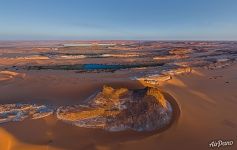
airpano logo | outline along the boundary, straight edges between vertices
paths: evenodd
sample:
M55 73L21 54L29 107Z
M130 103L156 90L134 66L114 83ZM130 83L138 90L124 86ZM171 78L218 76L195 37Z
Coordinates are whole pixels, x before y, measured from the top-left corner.
M213 141L209 143L209 147L212 148L218 148L222 147L231 146L235 143L234 142L233 140L226 141L222 140L215 140L217 141Z

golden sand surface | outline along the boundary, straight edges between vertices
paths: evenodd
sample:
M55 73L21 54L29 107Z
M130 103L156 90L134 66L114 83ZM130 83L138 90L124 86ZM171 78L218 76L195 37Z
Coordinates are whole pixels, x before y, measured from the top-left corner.
M198 68L193 69L192 74L182 74L173 76L171 80L164 82L160 87L174 97L180 108L180 115L178 119L173 125L163 132L141 133L130 132L130 131L115 133L108 132L96 129L87 129L81 128L60 122L52 116L37 120L27 120L20 122L13 122L0 125L0 149L18 150L39 149L43 150L80 149L123 149L127 150L136 149L140 150L147 149L163 149L168 150L179 149L208 150L210 142L214 140L230 140L237 141L236 133L237 129L237 119L236 117L237 111L236 107L237 101L236 97L237 81L236 75L237 69L236 64L222 69L210 70ZM45 86L49 91L50 87L48 83L54 77L54 86L63 91L61 88L68 89L76 96L76 98L90 95L92 91L106 84L102 81L77 81L78 78L70 76L70 80L67 76L58 73L57 78L50 71L46 75L41 75L38 79L39 73L32 74L22 81L17 81L16 83L9 85L11 88L0 86L1 94L4 90L4 95L0 94L1 99L9 97L14 100L14 94L17 98L20 94L28 95L28 98L38 97L37 93L31 94L27 93L27 88L34 88L37 92L37 87ZM130 88L143 87L137 82L127 82L123 83L114 81L113 86L122 87L128 84ZM68 101L62 98L60 99L52 99L50 103L61 104L76 103L79 101L73 100ZM12 91L13 87L18 87L24 84L22 92ZM232 146L226 148L232 150L237 149L236 143ZM3 103L9 102L9 98L7 101L0 101ZM76 92L74 93L70 90L77 89L72 91Z
M68 43L65 41L57 41L44 43L25 42L10 43L10 47L4 47L9 45L9 43L0 42L0 90L0 104L32 103L42 105L53 105L54 107L79 105L85 103L89 97L106 85L116 88L137 89L143 89L147 86L154 86L165 93L165 95L174 106L175 116L171 125L163 130L148 132L122 131L123 132L109 132L102 129L81 128L74 125L63 122L57 119L55 114L39 119L25 119L19 122L9 122L0 124L0 150L105 150L172 150L176 149L185 150L210 150L209 144L213 141L219 140L228 141L233 141L235 145L218 148L219 149L237 150L237 119L236 115L237 95L236 91L237 87L237 76L236 51L237 43L232 42L149 42L141 45L135 41L121 41L115 42L116 46L102 47L66 47L61 45ZM90 64L101 64L108 65L115 64L124 65L139 64L141 66L137 68L130 68L124 69L100 71L96 70L92 71L76 69L76 70L71 69L75 64L79 65ZM150 64L155 63L164 65L158 66L141 67L144 63ZM62 69L55 69L59 65L68 65ZM163 98L159 93L155 96L162 101ZM109 96L116 99L116 92ZM87 112L81 116L88 116ZM100 110L94 114L101 113ZM46 70L41 68L46 66Z

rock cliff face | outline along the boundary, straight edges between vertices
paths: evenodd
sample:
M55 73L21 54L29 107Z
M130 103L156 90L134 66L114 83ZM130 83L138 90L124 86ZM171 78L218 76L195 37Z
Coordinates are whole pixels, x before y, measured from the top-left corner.
M112 87L104 86L103 90L95 96L91 98L87 105L82 105L63 107L58 108L57 113L57 117L61 120L66 122L71 123L80 127L93 128L102 128L111 131L133 130L138 131L150 131L162 128L166 126L171 122L172 114L172 109L170 103L165 99L163 95L158 89L154 88L148 88L136 90L129 90L124 88L118 89L113 89Z

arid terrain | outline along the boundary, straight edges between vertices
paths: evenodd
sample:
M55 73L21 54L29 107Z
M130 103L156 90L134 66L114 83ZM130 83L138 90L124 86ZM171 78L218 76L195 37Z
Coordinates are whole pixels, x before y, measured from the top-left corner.
M0 41L0 150L7 150L77 150L81 149L86 150L96 149L100 150L115 149L128 150L135 149L139 150L152 149L172 150L177 149L186 150L200 150L217 149L218 147L211 147L210 143L218 141L227 142L225 146L219 144L219 149L223 148L233 150L237 149L237 108L237 75L237 42L208 41Z

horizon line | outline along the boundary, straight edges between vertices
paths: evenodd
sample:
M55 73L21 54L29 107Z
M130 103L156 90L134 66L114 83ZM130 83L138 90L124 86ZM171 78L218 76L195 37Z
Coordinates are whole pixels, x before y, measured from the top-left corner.
M204 41L223 42L221 41L226 42L224 41L229 42L237 42L237 39L233 40L225 39L218 40L212 39L192 39L194 40L186 39L0 39L1 42L8 41L17 41L22 42L39 41L89 41L87 42L92 41L145 41L143 42L148 41L174 41L172 42L179 41L188 41L193 42Z

